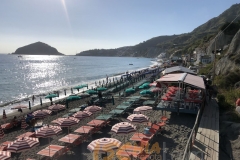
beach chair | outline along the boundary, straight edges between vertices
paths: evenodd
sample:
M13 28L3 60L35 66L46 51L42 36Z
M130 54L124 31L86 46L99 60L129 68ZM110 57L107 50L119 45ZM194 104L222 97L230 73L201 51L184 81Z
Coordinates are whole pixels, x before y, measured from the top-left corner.
M15 126L10 123L6 123L2 125L1 126L3 130L7 130L13 128Z

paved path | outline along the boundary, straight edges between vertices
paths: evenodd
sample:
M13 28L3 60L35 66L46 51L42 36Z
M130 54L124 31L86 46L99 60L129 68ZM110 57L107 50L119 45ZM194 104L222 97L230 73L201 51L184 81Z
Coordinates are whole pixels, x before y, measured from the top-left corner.
M219 112L218 105L215 99L212 99L205 108L203 112L203 114L200 123L196 137L192 151L190 155L190 160L218 160L219 158Z

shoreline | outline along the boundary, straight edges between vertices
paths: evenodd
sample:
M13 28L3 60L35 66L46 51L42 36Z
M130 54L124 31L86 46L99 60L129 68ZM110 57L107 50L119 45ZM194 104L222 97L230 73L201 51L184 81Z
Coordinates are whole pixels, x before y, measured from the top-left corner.
M166 112L166 115L169 119L166 126L164 128L163 132L156 137L153 138L153 143L158 143L161 149L160 156L166 156L167 159L171 158L175 159L180 157L184 154L184 149L196 117L193 115L182 114L178 115L174 113ZM110 125L103 128L98 132L94 134L85 142L71 149L71 154L69 153L60 157L59 160L63 160L71 158L73 160L92 160L92 154L88 149L87 151L87 146L91 141L99 138L108 137L116 138L124 143L128 142L133 143L129 140L133 134L129 134L124 137L110 132L111 126L121 121L127 121L126 119L128 115L132 114L133 110L131 109L124 114L116 118L111 121ZM70 127L70 133L77 134L73 131L75 130L93 119L100 114L107 113L123 102L131 96L138 96L140 91L138 91L128 97L124 98L114 97L115 102L114 106L111 102L106 103L102 106L103 110L102 112L99 112L88 118L80 121L77 125ZM38 152L49 145L47 138L39 138L40 145L29 150L29 152L12 153L11 160L24 160L30 158L38 159L41 157L35 153ZM85 101L89 99L88 97L75 101L69 102L69 108L49 116L43 120L43 124L50 124L52 120L61 117L66 114L69 110L79 106L85 103ZM31 130L30 126L26 129L12 129L8 131L5 131L5 135L0 141L1 143L10 140L15 140L17 136ZM151 122L158 121L162 115L162 111L153 110L146 113L145 115L149 117ZM50 139L50 144L61 145L67 145L57 140L68 134L67 130L63 129L62 133L56 136L52 136ZM137 132L142 132L147 125L143 123L136 125L139 129L138 128ZM50 104L50 102L42 104L44 105L42 106L39 105L33 109L33 107L31 111L41 108L47 108ZM24 109L22 115L30 111L29 109ZM118 92L112 93L113 97ZM15 112L16 115L19 115L19 112ZM56 103L59 101L53 101ZM8 120L10 119L8 116Z

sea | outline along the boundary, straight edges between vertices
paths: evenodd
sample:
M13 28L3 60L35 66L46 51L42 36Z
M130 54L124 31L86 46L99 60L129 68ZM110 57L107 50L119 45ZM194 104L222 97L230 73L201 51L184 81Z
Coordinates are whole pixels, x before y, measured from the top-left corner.
M24 105L28 106L30 101L32 107L40 104L40 96L43 102L49 102L49 99L43 98L48 94L57 91L59 92L59 97L53 99L63 98L71 94L71 88L78 85L88 84L90 88L95 86L95 84L103 83L107 76L111 81L120 79L121 75L127 72L131 72L149 68L149 67L159 65L159 63L149 58L135 57L109 57L75 56L59 56L37 55L12 55L0 54L0 116L3 112L2 111L4 108L7 114L13 112L11 108L17 105ZM32 101L33 94L35 98L34 104ZM79 92L73 88L74 94ZM64 94L64 90L66 90L66 95ZM86 90L86 88L79 91Z

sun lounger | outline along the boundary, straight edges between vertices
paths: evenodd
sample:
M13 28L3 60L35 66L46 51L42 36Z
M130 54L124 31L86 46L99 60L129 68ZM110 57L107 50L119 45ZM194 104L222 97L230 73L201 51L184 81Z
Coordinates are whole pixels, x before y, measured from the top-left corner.
M2 125L1 124L2 129L6 130L9 129L13 128L14 126L10 123L6 123Z

